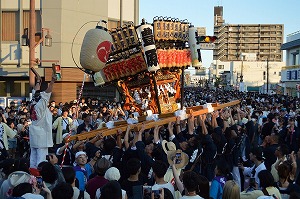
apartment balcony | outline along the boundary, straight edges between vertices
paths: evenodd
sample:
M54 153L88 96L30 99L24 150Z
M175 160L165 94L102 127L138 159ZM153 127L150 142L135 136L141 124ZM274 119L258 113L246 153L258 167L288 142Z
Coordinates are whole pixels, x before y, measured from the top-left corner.
M300 65L293 65L289 66L283 66L282 69L283 70L298 69L300 68Z
M259 46L260 49L270 49L270 46Z
M268 34L260 34L260 37L272 37Z
M270 43L272 41L270 40L260 40L260 43Z

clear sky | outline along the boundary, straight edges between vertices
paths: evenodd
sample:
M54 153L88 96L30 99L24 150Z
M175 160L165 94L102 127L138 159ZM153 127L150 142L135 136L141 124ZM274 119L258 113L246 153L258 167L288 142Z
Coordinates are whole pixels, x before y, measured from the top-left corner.
M148 23L152 23L155 16L165 16L177 18L181 20L186 19L197 27L206 27L207 35L213 35L214 11L214 6L223 6L223 19L225 19L225 23L234 24L284 24L284 43L286 39L286 35L300 30L300 16L299 12L300 6L300 0L205 0L140 0L140 12L139 19L145 18ZM202 51L203 66L208 67L212 61L212 51Z

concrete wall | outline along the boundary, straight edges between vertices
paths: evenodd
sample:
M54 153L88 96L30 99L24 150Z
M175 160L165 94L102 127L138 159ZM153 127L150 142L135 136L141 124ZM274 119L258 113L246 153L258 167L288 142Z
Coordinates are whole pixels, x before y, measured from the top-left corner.
M134 6L134 0L109 0L108 3L108 17L111 19L115 19L119 21L120 19L120 1L122 1L122 7L123 5L122 13L122 17L124 21L134 21L134 14L133 10Z
M85 33L90 29L95 28L99 20L108 20L108 0L82 0L76 1L76 3L72 0L44 0L43 3L43 18L44 26L51 29L51 33L53 40L53 46L50 48L43 47L43 59L49 60L58 59L60 60L60 65L70 67L75 66L72 57L71 50L72 46L72 42L77 32L79 33L74 40L73 49L73 53L76 63L80 64L79 63L79 58L81 46ZM44 66L50 66L52 63L45 63ZM83 24L88 23L85 25ZM79 30L82 27L80 31Z
M243 64L243 79L246 87L247 86L251 86L255 87L257 86L261 86L265 83L267 83L267 62L250 62L244 61ZM274 83L279 83L281 79L280 73L282 68L285 64L284 62L269 62L269 84ZM236 83L237 75L240 76L241 72L242 62L233 62L232 65L232 79L234 83ZM265 73L265 81L264 78L264 71ZM239 78L238 81L239 83Z

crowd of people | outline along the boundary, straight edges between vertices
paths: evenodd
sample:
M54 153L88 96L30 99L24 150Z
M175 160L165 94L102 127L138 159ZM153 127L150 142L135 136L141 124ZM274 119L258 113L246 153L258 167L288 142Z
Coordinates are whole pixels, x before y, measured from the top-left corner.
M190 116L187 118L177 117L176 121L162 126L156 126L152 129L146 129L145 123L140 130L133 124L128 124L125 132L118 130L117 134L104 137L100 134L88 140L68 142L69 136L103 128L111 121L123 121L135 116L135 109L124 110L122 101L115 99L111 101L101 101L96 99L84 98L66 103L50 101L52 87L51 83L46 91L40 92L37 84L33 102L23 102L20 107L11 106L0 109L0 165L2 176L0 183L0 198L49 198L119 199L123 198L134 199L150 198L161 199L217 199L264 198L291 199L300 198L300 178L299 173L300 151L300 109L298 109L298 98L281 95L266 95L257 93L216 90L209 90L201 88L184 88L184 107L196 106L208 103L224 103L240 99L240 104L194 117Z

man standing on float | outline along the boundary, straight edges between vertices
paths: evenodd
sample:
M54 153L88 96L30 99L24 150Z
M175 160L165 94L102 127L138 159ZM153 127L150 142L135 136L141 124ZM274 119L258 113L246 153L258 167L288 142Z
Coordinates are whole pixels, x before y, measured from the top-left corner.
M48 155L48 147L53 147L52 130L52 115L48 107L50 97L52 92L53 86L56 80L56 75L54 71L53 72L51 81L48 86L46 90L41 92L40 88L42 80L36 71L32 69L36 76L37 80L35 87L32 91L33 97L30 109L30 112L32 123L29 127L29 134L31 154L30 155L30 168L36 168L39 163L46 160L46 155Z

